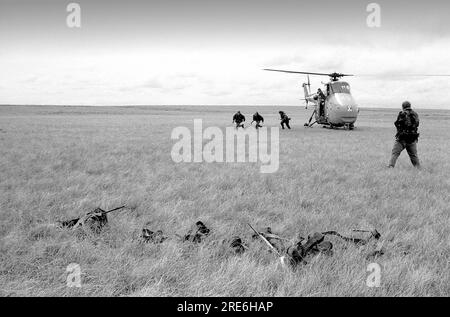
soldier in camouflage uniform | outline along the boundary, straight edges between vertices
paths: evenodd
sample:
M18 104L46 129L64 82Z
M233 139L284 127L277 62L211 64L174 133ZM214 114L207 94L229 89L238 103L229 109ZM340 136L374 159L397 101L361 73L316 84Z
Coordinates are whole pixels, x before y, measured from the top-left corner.
M233 123L237 124L236 125L236 129L238 129L240 127L245 128L243 122L245 122L245 117L239 110L233 117Z
M417 113L411 109L411 105L409 101L405 101L402 105L403 111L400 112L397 119L395 123L397 129L396 140L392 152L391 161L390 159L389 167L394 168L397 160L403 150L406 149L412 163L415 167L420 168L420 164L417 151L417 146L419 134L418 132L419 122L419 117Z
M256 129L260 128L262 127L261 122L265 123L264 122L264 118L257 112L253 115L253 121L256 122Z
M314 96L314 100L317 100L319 104L319 116L322 117L325 115L325 103L326 97L322 90L319 88L315 97Z
M285 129L285 124L288 129L291 129L289 122L290 122L291 118L288 117L285 112L281 111L279 111L280 117L281 122L280 123L282 127L282 129Z

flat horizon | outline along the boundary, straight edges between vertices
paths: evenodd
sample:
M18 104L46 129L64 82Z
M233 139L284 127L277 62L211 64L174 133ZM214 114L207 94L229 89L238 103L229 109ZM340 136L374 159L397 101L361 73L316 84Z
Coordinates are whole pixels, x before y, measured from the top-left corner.
M165 104L157 105L135 105L131 104L117 105L67 105L45 104L42 105L38 104L0 104L0 107L69 107L88 108L92 107L111 108L127 108L150 107L284 107L301 108L306 111L313 110L313 107L311 106L306 110L304 106L298 105L249 105L243 104L211 105L206 104L188 105L179 104L163 105ZM381 107L383 106L375 107L359 106L359 109L372 110L382 109L383 110L391 110L395 111L401 109L401 105L397 107ZM413 106L413 108L418 110L425 111L450 111L450 109L442 108L422 108Z

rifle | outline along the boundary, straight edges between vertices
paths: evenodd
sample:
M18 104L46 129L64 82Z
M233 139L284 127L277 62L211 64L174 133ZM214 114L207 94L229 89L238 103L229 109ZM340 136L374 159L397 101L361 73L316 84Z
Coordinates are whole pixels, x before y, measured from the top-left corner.
M111 210L105 211L99 208L95 209L94 211L90 212L85 215L81 217L66 221L61 221L59 222L62 227L73 228L71 227L76 227L81 224L85 222L88 219L95 216L104 216L109 213L122 209L123 209L127 206L120 206L122 207L115 208Z
M122 207L118 207L108 211L103 211L102 214L106 214L119 210L126 208L126 206L120 206Z
M353 232L358 232L371 233L370 237L369 237L365 239L361 238L347 237L342 235L336 231L331 231L323 232L322 234L326 236L327 235L333 235L338 237L347 242L351 242L356 244L357 245L364 245L368 243L372 238L378 240L381 238L381 234L375 229L372 231L355 229Z
M283 265L284 263L284 256L282 256L274 246L259 232L257 231L248 223L248 225L255 233L260 239L264 241L275 254L279 257Z

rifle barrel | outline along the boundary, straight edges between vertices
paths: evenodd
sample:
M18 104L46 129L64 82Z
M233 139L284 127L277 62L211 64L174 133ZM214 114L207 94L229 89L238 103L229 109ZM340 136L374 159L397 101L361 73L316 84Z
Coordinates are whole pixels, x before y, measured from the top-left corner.
M248 223L248 225L258 236L258 237L266 243L272 251L274 251L278 257L282 257L282 256L278 251L263 235L257 231Z
M120 206L122 207L118 207L111 210L105 212L104 214L105 214L119 210L124 208L127 206Z

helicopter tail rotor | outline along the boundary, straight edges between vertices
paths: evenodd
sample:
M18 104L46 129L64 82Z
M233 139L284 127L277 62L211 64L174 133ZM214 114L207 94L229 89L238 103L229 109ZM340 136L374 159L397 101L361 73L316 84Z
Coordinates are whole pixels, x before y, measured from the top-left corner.
M311 93L310 92L310 86L309 75L308 78L308 83L303 83L302 88L303 86L304 92L304 99L306 104L305 108L308 109L309 102L307 98L309 97Z

